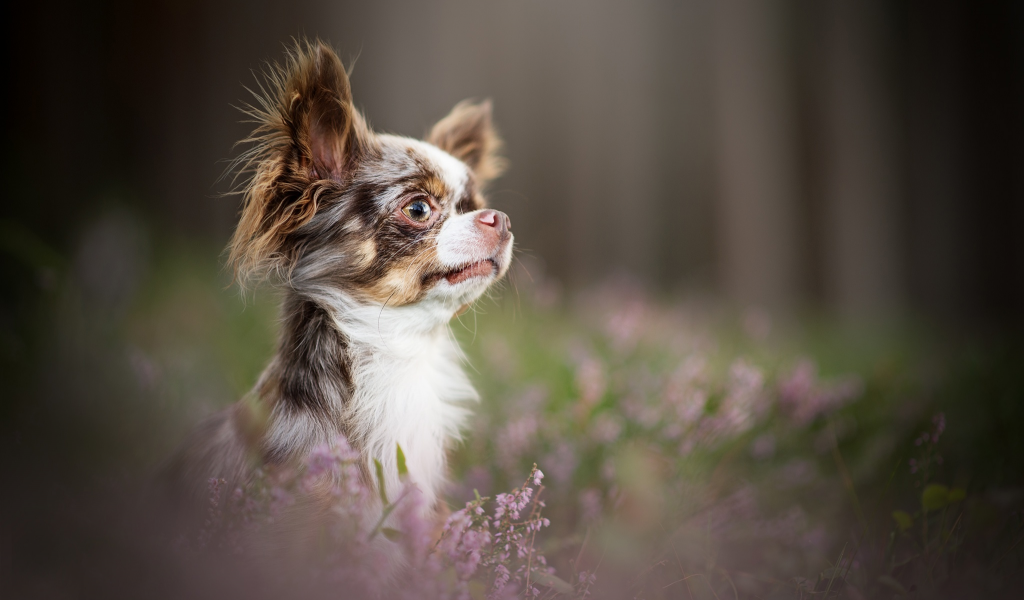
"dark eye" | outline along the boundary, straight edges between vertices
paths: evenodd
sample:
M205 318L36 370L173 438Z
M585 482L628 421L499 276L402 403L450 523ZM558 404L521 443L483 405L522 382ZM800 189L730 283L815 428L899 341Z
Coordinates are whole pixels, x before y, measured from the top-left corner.
M432 211L429 203L421 199L417 199L409 203L402 208L403 213L411 220L417 222L424 222L429 220Z

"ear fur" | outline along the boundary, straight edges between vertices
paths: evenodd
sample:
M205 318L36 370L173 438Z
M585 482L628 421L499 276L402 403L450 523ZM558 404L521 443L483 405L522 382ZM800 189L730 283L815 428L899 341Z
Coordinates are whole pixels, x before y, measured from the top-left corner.
M492 124L492 106L489 99L477 104L467 100L456 105L451 112L434 126L428 136L427 141L466 163L474 172L479 180L484 183L499 176L505 170L505 161L499 154L502 143Z
M260 85L260 93L254 93L258 102L243 109L257 125L253 133L244 141L252 146L235 161L239 175L252 174L245 188L242 214L229 247L229 261L233 266L236 280L244 286L249 279L287 268L289 260L288 236L313 217L324 192L340 189L356 163L374 149L373 135L353 104L348 75L334 51L324 43L298 41L289 51L285 64L272 65Z

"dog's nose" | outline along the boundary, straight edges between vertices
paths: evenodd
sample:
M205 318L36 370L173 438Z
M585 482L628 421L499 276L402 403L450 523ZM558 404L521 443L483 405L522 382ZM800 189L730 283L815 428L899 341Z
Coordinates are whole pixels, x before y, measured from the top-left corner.
M504 213L492 209L488 209L480 212L477 218L477 223L486 228L492 228L497 229L500 234L511 229L511 222L509 217Z

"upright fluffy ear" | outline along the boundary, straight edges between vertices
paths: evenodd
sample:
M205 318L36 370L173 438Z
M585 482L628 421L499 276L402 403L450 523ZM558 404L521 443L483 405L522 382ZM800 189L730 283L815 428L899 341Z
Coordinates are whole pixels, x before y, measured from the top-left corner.
M492 106L489 100L478 103L463 101L456 105L451 112L433 127L428 137L427 141L466 163L474 172L479 180L485 182L495 178L504 171L505 161L499 154L502 144L492 124Z
M291 54L287 77L278 100L278 111L296 154L298 174L307 176L311 179L331 179L341 182L366 148L369 136L364 120L354 107L347 73L335 52L321 41L303 48L298 46Z
M287 267L293 252L290 235L314 216L326 190L341 188L359 160L372 150L373 136L353 104L348 76L338 56L326 44L300 42L290 50L286 64L273 66L254 106L247 107L246 112L258 126L246 141L252 146L239 158L240 172L252 176L246 187L242 213L230 246L230 258L237 280L243 284L253 276Z

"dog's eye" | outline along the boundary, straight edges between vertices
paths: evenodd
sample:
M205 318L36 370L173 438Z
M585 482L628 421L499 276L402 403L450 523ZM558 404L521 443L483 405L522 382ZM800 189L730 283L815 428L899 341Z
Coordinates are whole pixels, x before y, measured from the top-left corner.
M430 206L426 201L419 199L411 202L403 207L402 211L407 217L416 222L424 222L429 220L432 211Z

